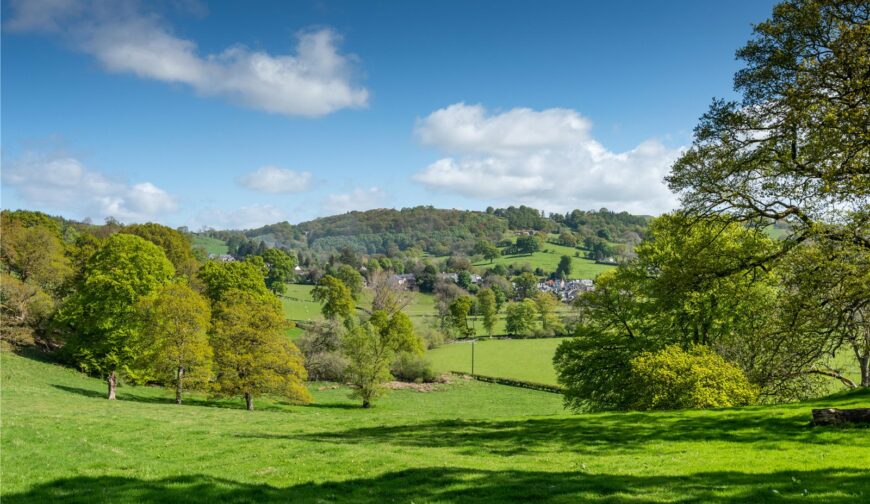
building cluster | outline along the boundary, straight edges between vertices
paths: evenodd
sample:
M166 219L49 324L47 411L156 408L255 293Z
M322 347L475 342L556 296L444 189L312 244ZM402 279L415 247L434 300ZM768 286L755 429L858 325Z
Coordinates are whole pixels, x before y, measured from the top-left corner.
M538 289L543 292L550 292L554 294L561 300L565 302L573 301L576 297L585 292L594 290L594 281L590 279L574 279L566 280L558 279L556 280L553 279L538 283Z

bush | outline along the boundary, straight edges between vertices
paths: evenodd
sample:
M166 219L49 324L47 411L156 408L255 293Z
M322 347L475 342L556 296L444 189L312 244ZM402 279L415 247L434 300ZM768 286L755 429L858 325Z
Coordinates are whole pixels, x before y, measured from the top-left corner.
M305 357L305 367L308 372L308 380L313 381L332 381L339 382L343 381L345 370L348 364L340 352L342 329L338 323L331 321L313 323L308 327L300 338L296 340L296 344Z
M320 352L305 358L305 367L308 372L308 377L309 381L322 381L343 382L346 368L348 364L346 359L338 352Z
M644 352L631 360L633 394L635 398L633 408L642 410L659 409L709 408L746 405L755 402L758 395L758 389L749 382L743 371L707 347L699 345L693 346L686 352L677 345L672 345L656 352Z
M437 377L432 367L431 362L424 358L413 354L409 352L402 352L393 363L391 367L391 372L395 378L401 381L418 383L431 382L435 382Z
M425 327L417 330L418 335L423 339L426 349L434 349L444 344L448 341L448 337L443 332L436 328L429 327Z

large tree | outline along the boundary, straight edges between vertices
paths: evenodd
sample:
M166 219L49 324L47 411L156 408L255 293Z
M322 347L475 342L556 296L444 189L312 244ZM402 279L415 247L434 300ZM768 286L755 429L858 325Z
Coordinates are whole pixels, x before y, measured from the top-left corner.
M870 81L870 6L864 0L789 0L776 6L770 19L754 27L754 37L736 55L746 64L735 76L734 84L741 101L715 100L696 129L694 145L677 161L668 180L670 187L681 195L686 212L699 217L721 213L762 227L772 220L786 221L791 231L782 249L754 260L761 263L781 254L793 244L812 238L851 242L870 249L870 235L867 231L870 203Z
M279 301L270 292L264 295L249 291L234 290L228 292L214 307L213 325L211 341L214 352L216 378L214 389L215 395L227 397L243 396L248 410L254 410L253 400L259 395L268 394L278 395L295 402L309 403L312 399L304 383L307 378L303 356L296 346L285 337L285 322Z
M212 363L213 353L208 337L211 313L207 299L183 283L173 283L165 286L154 294L142 300L139 307L143 323L142 340L144 351L141 359L142 365L154 374L158 380L165 384L170 385L175 389L177 404L181 404L184 388L201 387L208 383L212 375Z
M379 270L373 272L370 277L369 285L372 295L372 311L379 310L383 310L392 316L395 313L402 310L413 302L415 294L406 287L406 285L395 280L390 272L385 270Z
M494 291L490 288L484 288L479 291L477 295L477 300L478 310L482 318L483 326L486 331L488 336L492 336L496 320L497 310L497 303Z
M834 349L829 326L815 322L811 300L819 296L810 292L800 293L789 285L783 266L742 268L753 258L763 256L778 246L761 231L724 218L706 218L702 225L686 226L686 217L679 214L660 217L651 223L649 239L637 247L637 259L597 278L595 290L580 297L577 302L580 312L576 338L561 344L555 362L560 381L566 386L566 401L574 408L624 408L628 403L620 391L629 390L624 380L630 372L630 361L642 351L656 351L672 343L688 349L691 345L705 345L740 367L766 398L787 399L806 396L814 391L819 361Z
M322 304L321 310L325 318L332 320L339 318L345 320L353 316L355 309L355 302L350 290L341 280L330 275L326 275L321 279L319 283L312 291L312 297Z
M19 218L15 213L5 212L2 215L2 234L0 234L0 256L8 270L21 280L36 286L48 292L56 291L67 281L73 271L65 254L65 249L55 222L49 221L52 225L46 224L41 221L31 225Z
M224 262L210 261L201 267L197 275L198 279L203 282L205 295L214 303L226 299L227 293L236 290L241 290L261 294L270 293L264 281L265 265L261 258L252 256L243 261Z
M533 297L537 290L538 278L532 273L527 271L513 278L513 288L515 297L520 300Z
M744 259L716 273L724 277L736 272L750 272L759 266L769 269L779 266L784 274L782 341L801 348L813 343L796 363L802 370L843 378L839 372L814 362L824 353L835 353L846 341L864 341L866 293L848 286L865 285L869 266L865 258L870 248L870 76L870 6L863 0L788 0L776 6L770 19L754 27L754 36L736 55L746 64L735 76L735 87L742 98L738 101L715 100L696 129L693 146L676 162L668 179L671 188L680 193L690 226L714 214L759 228L775 223L788 234L771 249ZM856 358L866 368L866 352L860 343Z
M461 336L466 337L470 337L474 335L474 329L469 323L469 315L474 305L474 298L468 295L461 295L450 304L449 308L451 323Z
M119 371L126 370L142 350L138 338L141 326L136 306L141 299L155 292L174 276L174 269L161 248L137 236L125 234L116 234L107 239L102 246L87 262L81 284L62 309L58 319L67 327L70 335L67 350L84 371L99 374L106 377L108 385L108 399L114 399Z
M516 302L508 303L505 309L506 325L506 330L508 334L519 336L526 336L530 335L535 326L535 324L538 314L536 303L531 299L526 299Z
M501 253L497 246L491 242L487 240L481 240L476 243L472 253L477 254L482 256L491 263L496 259L500 257Z
M192 277L198 268L198 263L193 254L190 239L184 234L176 230L157 223L146 223L144 224L135 224L126 226L119 231L123 233L132 234L143 238L162 248L166 256L175 268L177 274Z
M344 338L342 348L349 362L345 375L349 382L354 388L352 396L361 399L363 408L369 408L374 400L385 392L383 385L390 377L390 366L398 352L408 352L418 355L423 354L423 345L421 340L416 334L410 318L402 312L397 312L391 316L384 311L376 310L368 321L350 328Z
M286 291L286 284L293 279L296 262L294 257L283 250L278 248L270 248L264 252L262 256L268 271L265 278L265 282L268 288L276 294L281 295Z
M361 274L353 267L347 264L343 264L334 270L333 276L339 279L349 290L354 300L359 302L364 284L364 280Z
M566 279L570 277L572 270L572 257L565 255L561 256L561 257L555 272L555 275L557 278Z

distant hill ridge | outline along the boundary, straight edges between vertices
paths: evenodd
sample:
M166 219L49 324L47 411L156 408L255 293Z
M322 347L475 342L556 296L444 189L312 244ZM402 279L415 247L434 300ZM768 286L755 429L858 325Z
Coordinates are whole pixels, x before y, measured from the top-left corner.
M546 233L557 233L564 231L574 233L579 241L588 236L598 236L614 242L637 239L645 233L650 217L603 209L590 211L575 210L565 214L550 214L525 206L496 209L491 207L484 211L448 209L440 209L429 206L419 206L411 208L356 211L320 218L294 225L282 222L248 230L208 230L201 234L227 241L231 251L241 241L248 240L291 249L308 249L320 252L330 252L349 247L361 253L390 255L413 247L433 255L456 253L470 254L476 243L482 240L497 242L510 236L510 231L529 230Z

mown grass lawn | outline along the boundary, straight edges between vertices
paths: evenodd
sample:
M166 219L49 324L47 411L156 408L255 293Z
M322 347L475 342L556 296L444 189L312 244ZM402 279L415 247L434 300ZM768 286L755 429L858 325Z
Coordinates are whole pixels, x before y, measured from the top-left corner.
M538 339L479 339L474 346L474 374L514 379L556 385L556 375L552 361L556 348L565 338L542 338ZM471 369L472 346L469 340L445 345L429 351L427 355L436 370L440 372L456 371L470 373Z
M810 428L807 424L812 406L870 406L869 391L840 395L809 403L738 409L652 413L569 414L562 411L559 395L462 380L433 392L394 391L371 410L362 410L346 397L346 389L314 384L315 405L298 406L258 399L258 412L241 411L241 401L208 401L200 397L181 407L171 404L171 395L159 389L122 387L117 402L103 400L104 383L71 370L3 352L0 358L2 373L1 497L4 504L59 502L363 502L741 502L866 502L870 492L870 430L853 428Z

